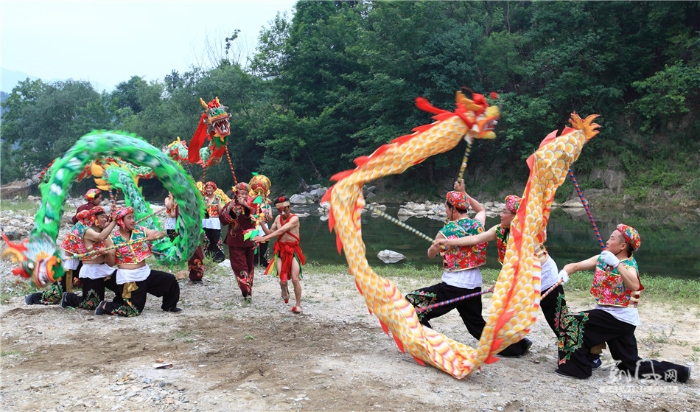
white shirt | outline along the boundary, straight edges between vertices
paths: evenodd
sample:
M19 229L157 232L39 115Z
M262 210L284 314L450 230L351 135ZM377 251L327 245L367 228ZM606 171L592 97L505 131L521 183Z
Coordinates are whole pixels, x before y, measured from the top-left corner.
M443 282L451 286L468 289L474 289L482 286L482 276L479 268L475 268L471 269L467 269L459 271L444 271L442 277Z
M117 284L121 285L130 282L139 282L147 279L150 274L150 268L147 264L141 268L133 269L117 269Z
M596 309L602 310L610 314L618 320L622 322L630 324L634 326L638 326L640 324L640 320L637 308L631 307L621 307L602 305L596 305L595 308Z

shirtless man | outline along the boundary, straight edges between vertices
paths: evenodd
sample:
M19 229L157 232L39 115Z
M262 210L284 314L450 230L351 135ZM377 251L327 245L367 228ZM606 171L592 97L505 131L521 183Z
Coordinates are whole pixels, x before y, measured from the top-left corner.
M262 227L267 235L255 237L252 241L259 242L264 242L279 236L274 245L274 264L269 264L266 274L274 269L279 276L283 300L287 303L289 298L288 280L291 276L295 295L295 304L292 308L292 312L296 314L302 314L301 301L302 290L300 282L302 271L301 267L306 262L299 243L299 218L290 212L290 203L288 197L281 197L276 200L275 206L279 214L270 228Z
M102 207L96 206L89 210L82 211L78 214L86 224L76 224L71 232L65 239L62 246L66 251L77 254L82 254L96 250L96 254L81 259L83 264L79 274L82 285L82 296L68 292L63 293L61 304L62 308L73 307L95 310L99 302L104 300L105 287L116 293L118 301L120 294L116 282L115 270L105 263L105 247L113 246L109 236L116 224L116 220L106 214Z

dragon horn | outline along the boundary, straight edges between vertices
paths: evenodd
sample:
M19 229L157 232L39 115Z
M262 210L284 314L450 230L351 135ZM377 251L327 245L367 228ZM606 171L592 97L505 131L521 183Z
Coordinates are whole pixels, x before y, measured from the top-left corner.
M200 96L200 103L205 110L208 110L208 106Z
M220 106L220 102L218 98L218 97L219 96L215 97L215 100L217 104L217 106Z

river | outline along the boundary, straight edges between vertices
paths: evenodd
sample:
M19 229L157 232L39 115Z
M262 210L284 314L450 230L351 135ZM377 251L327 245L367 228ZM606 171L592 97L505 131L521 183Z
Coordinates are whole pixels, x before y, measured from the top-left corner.
M592 210L604 242L619 222L633 226L639 231L642 241L640 250L635 255L642 274L700 280L700 243L697 238L700 233L700 216L694 213L669 212L656 209L632 210L623 208ZM370 265L387 265L376 257L381 250L387 249L402 253L407 258L394 265L409 265L416 268L434 267L437 274L441 266L439 258L429 259L426 252L430 244L422 238L381 217L371 217L368 212L362 215L362 232ZM553 209L547 231L546 247L560 268L568 263L582 260L599 253L601 249L589 220L583 209L558 209ZM335 235L328 232L328 221L322 221L315 205L292 207L293 212L311 214L301 218L301 244L308 261L324 264L346 263L345 258L337 253ZM411 217L405 223L433 238L442 226L442 221ZM495 242L489 242L486 268L500 268L497 258ZM398 205L388 205L387 214L397 216ZM488 217L487 228L498 223L498 217Z

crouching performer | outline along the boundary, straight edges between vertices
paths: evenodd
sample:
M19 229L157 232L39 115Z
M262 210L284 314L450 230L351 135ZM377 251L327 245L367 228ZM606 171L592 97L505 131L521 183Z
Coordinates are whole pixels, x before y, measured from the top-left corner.
M300 281L302 272L302 267L305 263L305 257L302 252L300 245L299 228L300 222L298 217L290 212L290 200L286 197L280 197L275 204L279 214L270 228L262 227L266 234L265 236L253 238L254 242L265 242L279 235L279 239L274 243L274 256L267 268L265 274L269 274L276 271L279 276L283 300L288 304L289 296L288 281L291 277L295 295L295 304L292 308L292 312L296 314L302 314L301 301L302 290Z
M62 248L68 252L78 255L89 255L81 257L83 264L79 272L82 288L82 296L68 292L63 293L61 304L62 308L75 307L84 309L95 310L100 301L104 300L105 288L115 292L117 301L121 298L116 281L115 270L105 263L105 248L113 245L109 237L116 224L114 218L107 215L102 207L97 206L89 210L79 212L80 222L76 224L64 240Z
M592 374L589 352L591 348L606 342L620 372L630 377L678 382L688 382L691 368L667 362L640 358L634 332L640 321L636 305L632 300L633 293L644 289L640 281L637 263L632 254L637 251L641 243L640 236L634 228L620 223L607 241L607 249L600 254L583 261L566 265L563 270L567 275L582 270L595 270L591 293L597 301L596 307L591 310L562 316L561 321L558 348L559 365L555 372L560 375L580 379L588 379Z
M96 315L111 314L130 317L139 315L145 307L147 293L163 298L161 307L164 311L173 312L181 312L177 305L180 293L179 285L174 275L169 273L150 269L145 261L151 254L150 242L167 236L164 232L151 230L144 227L136 225L133 208L129 207L120 209L117 213L117 228L112 232L111 239L117 248L107 253L106 258L107 264L117 264L117 283L122 290L121 295L121 301L105 302L100 302L95 312Z

